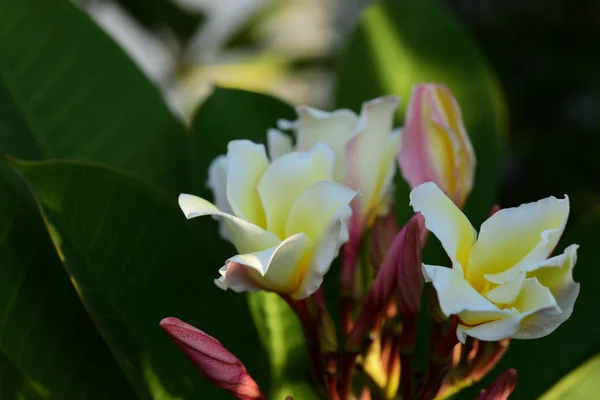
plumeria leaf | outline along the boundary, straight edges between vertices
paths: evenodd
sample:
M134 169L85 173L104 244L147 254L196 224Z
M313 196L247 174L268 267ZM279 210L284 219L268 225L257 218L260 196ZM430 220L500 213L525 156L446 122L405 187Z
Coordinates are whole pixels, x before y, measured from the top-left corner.
M28 399L45 398L66 399L134 399L136 395L117 364L79 299L54 248L32 198L25 186L2 159L0 165L0 257L0 352L3 356L1 361L0 398L17 398L18 393Z
M0 151L24 159L32 160L65 158L94 161L125 169L174 194L184 190L188 182L185 154L185 133L181 124L171 115L158 91L120 48L71 1L24 0L17 3L6 0L0 0L0 121Z
M358 28L343 55L337 89L336 106L357 109L363 100L386 94L400 95L401 101L397 116L402 122L413 84L427 82L445 83L455 96L462 110L467 131L473 143L477 160L477 166L474 189L467 203L467 214L477 223L485 218L495 198L499 177L499 134L505 123L505 116L498 86L488 66L472 40L451 14L436 0L390 0L374 4L367 8ZM396 209L398 220L405 224L412 212L408 206L409 188L398 173L396 181Z
M198 398L223 398L221 391L200 378L184 356L161 330L158 325L165 316L176 315L222 340L246 365L249 372L260 382L261 373L267 369L266 358L258 346L247 345L259 342L243 298L221 291L212 282L224 260L224 252L213 231L187 221L181 213L176 201L138 179L103 167L71 162L13 162L14 166L29 185L42 210L53 241L64 260L64 264L81 298L121 368L143 398L177 399Z

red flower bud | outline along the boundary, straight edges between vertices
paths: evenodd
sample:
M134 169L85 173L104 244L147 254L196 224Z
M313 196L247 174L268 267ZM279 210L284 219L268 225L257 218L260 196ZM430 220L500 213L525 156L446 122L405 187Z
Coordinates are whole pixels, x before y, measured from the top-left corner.
M507 400L514 389L516 385L517 377L517 373L515 369L508 369L497 378L493 381L491 385L479 395L478 400Z
M176 318L165 318L160 323L161 327L181 349L199 372L213 384L220 387L241 400L264 400L265 398L255 381L250 377L241 361L223 347L218 340L190 325Z

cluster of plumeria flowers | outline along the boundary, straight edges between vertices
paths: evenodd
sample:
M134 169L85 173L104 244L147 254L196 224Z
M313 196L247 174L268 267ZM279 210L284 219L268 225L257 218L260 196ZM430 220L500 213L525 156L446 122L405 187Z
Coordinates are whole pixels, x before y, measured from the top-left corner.
M463 123L460 108L448 88L438 84L423 84L413 87L403 129L393 129L393 117L399 102L393 95L365 102L359 115L347 110L328 112L298 106L296 121L278 121L278 128L267 131L267 146L246 140L230 141L227 154L215 159L209 169L208 186L212 189L214 203L189 194L180 194L179 205L187 218L211 215L219 220L221 235L235 246L238 253L227 259L215 282L218 287L239 292L263 290L277 293L288 302L302 323L315 385L325 399L426 399L444 396L485 376L503 355L510 339L532 339L548 335L570 316L580 288L572 276L578 245L568 246L562 254L552 256L569 217L569 200L550 197L514 208L493 209L477 233L461 210L474 184L475 155ZM160 323L205 377L240 399L266 399L241 362L212 337L173 317ZM426 369L415 369L412 362L417 326L425 282L432 282L428 360ZM326 306L321 285L337 254L341 252L340 333L336 329ZM396 225L392 201L394 175L398 169L411 188L409 202L416 214L399 230ZM506 399L516 384L516 371L508 370L479 396L483 399ZM422 252L430 232L437 237L448 257L449 266L422 264ZM372 277L365 277L365 271L372 271Z

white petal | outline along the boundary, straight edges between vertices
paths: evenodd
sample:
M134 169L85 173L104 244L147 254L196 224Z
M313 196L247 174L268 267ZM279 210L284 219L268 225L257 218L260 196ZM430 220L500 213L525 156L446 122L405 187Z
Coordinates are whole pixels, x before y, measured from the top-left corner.
M303 283L297 293L298 298L306 297L312 294L321 286L324 276L328 271L334 258L338 255L341 245L348 240L348 222L352 214L351 209L348 205L337 210L329 225L325 230L320 239L313 250L312 256L309 263Z
M337 182L341 182L344 175L345 157L346 144L354 134L358 121L358 117L352 111L344 109L338 110L331 113L307 107L297 107L298 119L294 124L297 140L297 150L302 151L308 151L317 143L323 143L331 147L335 155L334 178Z
M293 152L285 155L274 161L265 172L258 185L258 191L265 209L267 224L267 229L280 237L284 238L288 217L296 200L305 189L315 183L322 180L331 180L334 160L334 155L330 148L322 144L317 144L307 153Z
M432 182L427 182L413 189L410 195L410 202L415 212L419 212L424 216L426 227L438 238L452 262L454 268L458 269L462 272L467 262L473 243L475 242L476 234L472 226L466 217L458 207Z
M226 156L219 156L213 160L209 167L207 186L212 190L214 203L218 209L225 213L232 214L233 212L227 198L226 188L228 171L228 164ZM219 232L220 236L227 240L230 240L227 231L224 221L220 220L219 223Z
M457 328L457 335L460 341L464 344L467 335L485 341L496 341L511 337L518 331L522 317L515 313L513 317L506 318L497 320L472 327L459 324Z
M394 114L399 102L398 98L394 96L388 96L375 99L364 103L361 112L355 135L347 146L347 169L343 183L349 187L360 192L359 207L355 211L361 214L361 218L375 211L385 193L386 188L391 180L390 175L390 167L395 171L395 157L399 149L400 143L399 130L392 134L394 118Z
M482 224L479 237L471 252L467 277L470 282L482 279L483 274L488 281L499 284L514 279L528 264L546 259L552 252L564 230L569 212L569 202L567 197L560 199L551 197L532 203L524 204L516 208L501 209Z
M424 276L426 281L431 281L436 290L442 312L447 316L458 314L464 311L492 312L499 311L498 308L479 293L465 280L460 272L456 269L438 266L428 265L423 265Z
M179 199L179 205L187 219L201 216L210 215L222 218L226 222L229 237L239 253L249 253L267 248L273 247L280 243L280 239L271 233L266 231L260 227L229 214L221 212L215 205L199 197L187 194L180 194Z
M232 209L235 215L249 222L262 227L266 226L264 212L257 189L256 188L259 181L269 166L269 163L264 146L260 144L256 144L248 140L236 140L229 142L227 157L228 163L227 196Z
M357 193L342 185L329 181L319 181L305 189L295 201L289 215L286 226L286 236L290 236L296 233L302 232L309 236L313 240L318 241L323 234L326 228L331 224L334 217L339 218L339 210L344 207L348 206Z
M267 132L267 147L269 155L271 162L279 158L285 154L289 153L293 151L293 142L291 137L287 135L276 129L269 129Z
M215 282L218 286L225 289L230 288L235 291L251 291L259 288L293 296L301 285L306 265L306 255L311 246L311 240L303 234L298 234L286 239L277 246L257 252L237 255L227 260L225 267L220 270L222 277ZM240 265L247 270L240 271Z
M513 280L507 282L496 287L485 293L486 298L493 302L497 304L510 304L514 302L517 298L522 288L523 283L526 277L526 273L523 272Z

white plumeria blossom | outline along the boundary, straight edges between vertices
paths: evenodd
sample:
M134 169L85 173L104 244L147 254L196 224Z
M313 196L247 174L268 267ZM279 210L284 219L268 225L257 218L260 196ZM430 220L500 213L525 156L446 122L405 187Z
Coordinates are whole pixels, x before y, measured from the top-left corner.
M579 293L579 283L573 282L572 271L576 261L578 245L572 245L566 248L563 254L550 257L562 234L567 222L569 211L568 197L561 199L549 197L536 202L498 211L482 224L479 237L465 215L433 182L427 182L415 188L410 195L411 206L424 216L427 228L438 238L452 263L452 268L432 265L423 265L425 280L431 281L437 292L441 309L446 316L458 315L460 322L457 329L458 339L464 343L467 336L489 341L499 340L509 337L519 339L531 339L546 336L552 332L571 315L575 301Z
M396 167L395 159L400 147L400 129L393 130L394 113L400 102L396 96L387 96L364 102L360 115L346 109L342 109L331 112L327 112L303 106L297 108L298 119L292 122L279 120L279 128L284 130L292 129L296 140L295 146L291 137L276 129L269 130L267 140L270 159L276 159L292 151L308 151L319 143L324 143L332 149L335 155L334 180L360 193L352 205L354 223L364 227L370 225L375 217L388 211L389 203L389 196Z
M201 198L187 194L180 194L179 204L187 219L208 214L222 220L221 232L235 246L239 254L230 258L220 270L221 277L214 282L221 288L242 291L270 290L299 299L309 296L319 288L325 275L342 244L348 240L348 222L351 216L350 204L357 192L332 181L335 158L332 149L320 143L307 152L289 152L270 163L264 146L247 140L237 140L229 143L227 155L216 158L210 167L208 184L213 192L215 205Z

